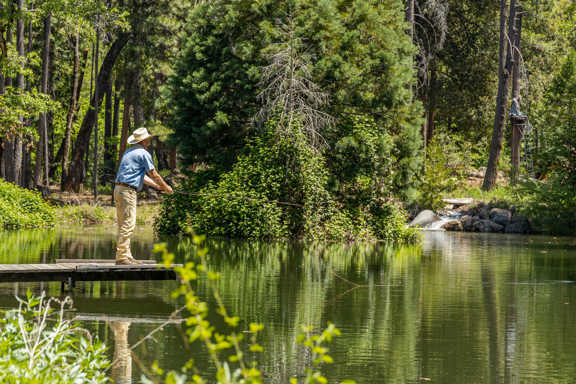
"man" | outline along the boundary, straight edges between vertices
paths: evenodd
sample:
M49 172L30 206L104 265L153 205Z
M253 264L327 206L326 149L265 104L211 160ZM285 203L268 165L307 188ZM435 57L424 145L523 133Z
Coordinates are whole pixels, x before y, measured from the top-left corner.
M123 265L141 264L141 262L134 259L131 254L130 247L130 238L134 230L136 222L136 214L137 192L141 190L144 184L169 194L173 193L172 189L163 179L155 169L151 155L146 149L149 145L152 137L145 128L137 128L126 142L132 146L123 154L115 182L114 199L116 207L118 231L118 239L116 253L116 264Z

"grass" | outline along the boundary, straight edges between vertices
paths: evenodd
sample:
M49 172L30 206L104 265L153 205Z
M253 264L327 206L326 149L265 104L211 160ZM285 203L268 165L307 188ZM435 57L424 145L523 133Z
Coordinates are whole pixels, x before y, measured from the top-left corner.
M56 212L57 222L60 226L79 225L89 226L92 225L113 224L115 220L115 206L102 206L86 204L73 206L63 206L55 209ZM137 207L137 225L152 225L159 210L159 204L144 204Z
M512 204L519 202L523 199L523 194L519 189L511 186L502 186L486 192L479 187L461 187L449 192L444 193L444 198L455 198L459 197L464 198L472 198L479 201L490 202L500 201L501 202L508 202Z

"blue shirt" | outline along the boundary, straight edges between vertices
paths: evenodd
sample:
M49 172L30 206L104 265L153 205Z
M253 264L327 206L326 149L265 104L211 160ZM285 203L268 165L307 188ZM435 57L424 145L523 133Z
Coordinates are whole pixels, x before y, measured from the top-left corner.
M125 151L122 158L115 181L117 183L125 183L140 190L142 189L145 174L150 171L155 169L152 157L146 149L140 145L134 145Z

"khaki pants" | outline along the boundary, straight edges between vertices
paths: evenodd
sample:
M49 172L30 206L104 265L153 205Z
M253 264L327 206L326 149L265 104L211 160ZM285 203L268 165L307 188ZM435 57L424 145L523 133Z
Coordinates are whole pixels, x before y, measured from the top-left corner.
M137 192L132 188L121 185L116 185L114 191L114 200L116 207L117 218L118 236L116 255L116 260L126 257L132 257L130 249L130 238L133 232L136 224L136 214Z

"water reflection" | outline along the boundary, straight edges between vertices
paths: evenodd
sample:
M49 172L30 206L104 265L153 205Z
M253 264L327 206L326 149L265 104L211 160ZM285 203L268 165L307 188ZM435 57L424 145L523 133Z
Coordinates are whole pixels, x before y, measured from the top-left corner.
M497 235L428 233L421 247L392 247L385 244L313 244L273 242L210 241L208 263L223 275L216 285L228 309L243 320L243 329L250 321L266 324L260 342L266 350L261 365L268 383L286 383L289 377L303 375L311 357L296 344L296 337L304 323L321 329L330 320L342 330L342 336L330 345L336 364L325 367L325 373L333 383L350 377L361 383L418 383L429 380L442 383L569 383L576 375L573 358L576 354L576 310L576 241L572 239ZM201 346L187 344L179 322L175 322L134 348L134 360L128 350L168 318L179 305L169 295L176 282L102 282L80 283L74 293L76 311L73 316L111 346L110 358L119 361L112 372L117 380L138 381L143 369L157 360L164 369L178 369L190 357L194 357L198 370L209 373L214 371ZM0 234L0 257L2 263L52 261L58 258L113 258L114 234L106 229L101 231L73 232L17 232ZM27 288L59 295L59 285L51 284L0 284L0 307L15 306L14 293L24 294ZM152 234L142 234L134 240L134 248L142 258L150 258ZM185 238L169 245L180 261L193 256L193 247ZM199 295L215 306L205 282L201 281L196 285ZM221 319L216 314L209 319L218 327L224 326Z
M114 346L113 364L111 370L111 378L117 383L130 383L132 380L132 357L130 347L128 340L128 334L131 323L127 321L110 321L110 328L113 330Z

